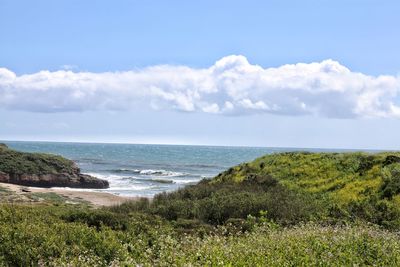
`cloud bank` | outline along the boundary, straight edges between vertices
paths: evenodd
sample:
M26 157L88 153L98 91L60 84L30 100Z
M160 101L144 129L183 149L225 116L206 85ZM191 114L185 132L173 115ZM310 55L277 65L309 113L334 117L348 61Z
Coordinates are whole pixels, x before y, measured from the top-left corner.
M330 60L314 63L300 63L271 68L250 64L244 56L233 55L222 58L208 68L199 69L183 66L159 65L131 71L95 73L87 72L74 72L70 70L62 70L53 72L45 71L18 76L13 72L5 68L0 68L0 109L21 110L35 112L58 112L98 110L134 110L141 106L145 105L157 110L171 109L188 112L199 112L232 115L243 115L257 113L267 113L285 115L309 115L336 118L379 117L400 117L400 77L384 75L376 77L354 72L335 61Z

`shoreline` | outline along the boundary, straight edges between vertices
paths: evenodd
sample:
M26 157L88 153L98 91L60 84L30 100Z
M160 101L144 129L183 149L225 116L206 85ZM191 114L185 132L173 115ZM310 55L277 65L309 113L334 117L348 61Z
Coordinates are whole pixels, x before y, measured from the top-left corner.
M7 183L0 183L0 188L3 188L9 191L22 198L30 194L40 193L53 193L64 199L68 202L75 204L85 202L95 207L108 206L118 205L128 201L132 201L140 199L142 197L131 197L119 196L109 193L105 192L101 192L85 191L82 187L82 190L78 189L71 190L59 188L46 188L25 186Z

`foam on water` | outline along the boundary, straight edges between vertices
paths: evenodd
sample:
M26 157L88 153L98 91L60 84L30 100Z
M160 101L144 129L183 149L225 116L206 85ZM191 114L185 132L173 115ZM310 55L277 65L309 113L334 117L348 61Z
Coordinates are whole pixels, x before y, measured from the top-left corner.
M160 171L146 170L144 171L138 171L136 176L123 174L119 175L115 174L93 173L85 173L98 178L108 180L110 184L110 188L106 189L91 189L91 191L108 192L125 196L150 196L163 191L171 191L172 188L176 189L183 185L194 184L205 177L192 175L188 177L185 176L181 173L169 171Z

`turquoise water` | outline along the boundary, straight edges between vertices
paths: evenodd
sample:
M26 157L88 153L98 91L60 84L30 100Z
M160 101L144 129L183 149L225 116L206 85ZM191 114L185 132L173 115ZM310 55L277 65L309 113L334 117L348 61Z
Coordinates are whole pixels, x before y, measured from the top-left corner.
M171 191L188 184L193 184L204 178L210 178L230 167L246 161L250 161L262 155L276 152L300 150L313 151L332 151L334 150L314 149L274 148L238 147L194 146L172 145L113 144L66 143L46 142L17 142L3 141L10 147L21 151L34 152L43 152L57 154L73 160L80 166L82 172L110 181L110 189L94 191L106 191L117 195L132 196L150 196L165 191Z

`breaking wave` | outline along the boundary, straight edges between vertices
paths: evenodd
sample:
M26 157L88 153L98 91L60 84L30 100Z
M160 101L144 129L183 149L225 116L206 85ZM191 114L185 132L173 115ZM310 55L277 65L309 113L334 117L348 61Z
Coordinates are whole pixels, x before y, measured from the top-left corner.
M119 168L121 169L116 169L110 170L111 172L118 173L134 174L141 175L163 176L176 177L182 177L193 176L192 174L180 172L169 171L160 169L161 170L145 169L141 170L137 169Z

